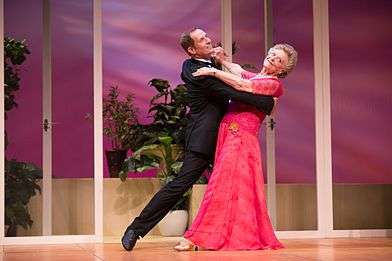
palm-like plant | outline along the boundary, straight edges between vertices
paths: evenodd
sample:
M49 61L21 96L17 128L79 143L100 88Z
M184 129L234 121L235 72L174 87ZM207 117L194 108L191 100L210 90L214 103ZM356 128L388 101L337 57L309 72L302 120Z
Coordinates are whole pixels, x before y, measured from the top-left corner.
M119 86L111 86L108 95L103 100L103 112L104 126L103 131L106 136L111 139L112 147L115 150L126 150L133 146L135 134L135 130L134 126L138 125L137 113L137 109L134 103L134 96L131 92L123 99L119 98L120 93L118 87Z

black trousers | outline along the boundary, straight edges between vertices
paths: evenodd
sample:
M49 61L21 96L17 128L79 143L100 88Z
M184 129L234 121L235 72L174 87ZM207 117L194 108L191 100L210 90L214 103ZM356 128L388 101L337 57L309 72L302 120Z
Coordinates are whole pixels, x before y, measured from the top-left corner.
M128 226L127 231L130 229L134 230L138 236L144 237L174 206L188 189L197 181L208 166L210 160L204 154L188 151L184 155L184 163L177 177L160 189L154 196L142 211L139 216L135 218L133 222Z

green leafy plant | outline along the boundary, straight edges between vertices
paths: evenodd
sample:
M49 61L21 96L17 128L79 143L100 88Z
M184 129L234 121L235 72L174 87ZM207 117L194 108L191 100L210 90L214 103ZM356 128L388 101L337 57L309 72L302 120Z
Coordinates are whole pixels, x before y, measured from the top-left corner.
M9 226L8 230L6 232L6 236L16 236L16 230L18 225L26 229L31 228L33 221L30 216L29 211L27 206L31 198L32 197L41 192L41 188L37 183L38 179L42 178L42 173L41 169L30 163L20 162L14 160L6 160L5 165L5 224Z
M20 79L19 74L19 70L18 66L22 64L26 59L26 55L30 54L28 47L24 40L20 41L8 37L4 37L4 80L5 84L4 89L4 101L5 119L7 119L7 112L14 108L16 108L18 105L15 99L15 92L19 90L20 84L19 86ZM8 145L8 139L6 131L5 134L5 147L9 146Z
M33 221L30 216L27 205L32 197L41 192L38 181L42 176L42 170L34 164L30 163L21 162L14 159L8 161L5 157L5 224L9 226L5 236L16 236L17 227L21 226L26 229L31 228ZM20 88L19 66L26 60L26 57L30 52L25 41L21 41L6 37L4 40L4 74L5 85L4 87L5 119L7 119L7 112L17 107L18 105L15 99L15 94ZM8 141L7 134L5 131L5 143L7 149Z
M169 136L173 139L172 143L184 147L184 134L186 125L188 120L185 94L186 90L185 86L181 84L172 90L168 81L160 79L152 79L148 85L156 89L158 93L154 96L152 98L150 102L150 108L148 112L153 120L151 124L136 124L131 126L131 130L134 134L132 151L136 151L145 145L160 144L159 137Z
M150 124L140 125L137 128L139 129L136 149L131 157L127 158L120 174L121 180L125 181L127 177L128 172L142 172L149 169L158 169L157 176L163 186L175 178L183 163L182 159L184 144L184 132L188 119L186 101L186 90L185 86L181 84L172 89L168 81L161 79L153 79L149 82L149 86L155 88L158 93L151 99L149 112L154 121ZM173 209L184 209L190 192L186 192L178 204Z
M160 79L152 79L149 83L149 87L153 87L159 92L151 99L149 113L152 114L153 122L151 125L154 134L165 134L173 138L173 143L184 145L184 133L186 125L188 121L187 113L186 94L186 87L182 84L177 85L173 90L168 81ZM153 135L152 139L148 142L157 142L158 137L165 135ZM156 130L160 130L157 133Z
M157 176L159 179L162 186L166 185L176 177L183 163L181 159L183 152L183 147L178 144L173 144L173 138L169 136L158 137L158 143L143 146L138 151L134 152L132 156L125 160L125 169L120 176L123 181L127 178L125 174L129 171L136 172L142 172L149 169L158 169ZM190 192L186 192L174 208L175 209L184 209L186 201Z
M18 66L22 64L26 59L26 55L31 54L25 42L25 40L21 41L6 37L4 40L4 60L5 80L4 78L5 84L5 111L8 112L13 108L18 106L15 100L15 92L19 90L19 85L20 79Z

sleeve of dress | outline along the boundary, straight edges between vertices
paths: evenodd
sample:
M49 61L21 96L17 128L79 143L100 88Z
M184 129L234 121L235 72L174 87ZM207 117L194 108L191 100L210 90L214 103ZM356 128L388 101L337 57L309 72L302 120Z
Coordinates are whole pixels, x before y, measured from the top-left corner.
M263 78L265 79L255 79L251 80L252 82L252 88L254 93L257 94L269 95L274 97L278 97L282 95L283 94L283 90L281 84L278 80L274 79L269 79Z
M244 70L243 72L242 70L241 77L241 78L245 79L249 79L255 76L257 74L252 72L251 72Z

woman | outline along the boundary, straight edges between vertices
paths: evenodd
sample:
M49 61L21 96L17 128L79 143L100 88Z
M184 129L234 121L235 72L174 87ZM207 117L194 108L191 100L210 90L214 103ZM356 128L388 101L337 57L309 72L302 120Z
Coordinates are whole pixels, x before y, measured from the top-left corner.
M216 150L214 168L205 194L198 213L193 223L184 236L185 240L181 242L174 248L179 251L193 250L198 247L211 250L237 250L276 249L284 247L276 238L268 215L264 193L264 185L263 176L259 174L262 169L261 156L259 142L259 129L265 115L251 106L232 102L229 107L229 111L224 117L220 125ZM238 90L260 94L270 95L279 98L283 93L283 87L278 79L286 76L295 66L297 59L297 52L288 44L278 44L270 49L267 56L264 60L262 70L257 74L246 71L236 64L225 61L218 57L219 62L230 72L221 71L214 68L203 67L192 75L197 76L205 75L216 77Z

